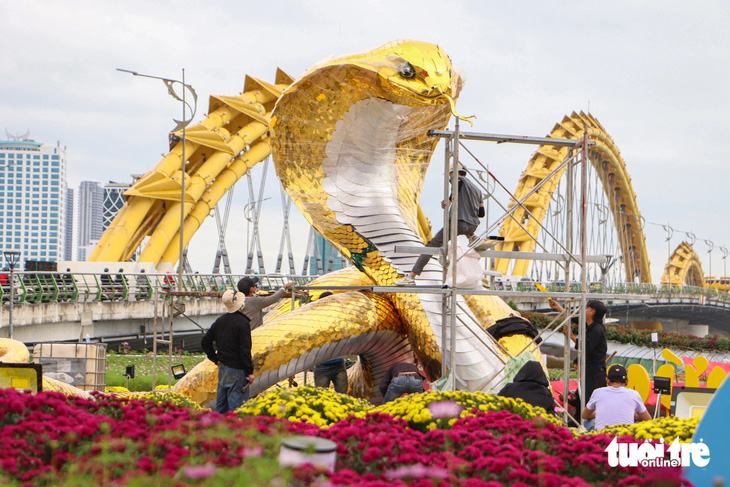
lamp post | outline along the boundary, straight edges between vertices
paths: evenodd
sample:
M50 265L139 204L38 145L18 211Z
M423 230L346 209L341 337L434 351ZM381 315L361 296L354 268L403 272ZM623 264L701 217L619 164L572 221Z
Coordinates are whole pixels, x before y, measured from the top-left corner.
M182 103L183 115L181 120L172 119L178 125L170 132L174 133L182 128L181 184L180 204L181 202L180 214L178 274L178 291L183 291L183 266L184 244L184 230L185 208L184 210L185 197L186 129L187 125L191 122L195 115L197 107L197 94L191 85L185 83L185 71L183 67L182 72L182 80L178 80L143 74L129 70L117 68L117 71L129 73L135 76L162 80L168 90L168 94ZM193 106L191 107L186 100L186 91L189 90L193 98ZM182 87L182 92L179 96L175 91L175 84L180 84ZM187 112L188 108L191 112L190 118L187 118Z
M714 248L714 244L711 240L707 239L703 241L706 242L704 243L708 246L709 264L709 268L708 275L712 277L712 262L711 258L712 252ZM704 280L704 276L702 276L703 278Z
M10 269L10 278L9 282L10 286L10 297L9 320L9 338L13 340L13 320L14 298L15 294L14 275L14 269L20 258L20 251L3 251L6 262Z

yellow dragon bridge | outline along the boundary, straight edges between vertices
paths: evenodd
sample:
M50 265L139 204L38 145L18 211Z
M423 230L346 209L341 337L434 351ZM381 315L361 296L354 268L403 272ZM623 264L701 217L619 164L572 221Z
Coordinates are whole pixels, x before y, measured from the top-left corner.
M437 140L427 135L429 130L446 128L463 82L446 53L434 44L401 40L364 53L330 59L312 68L295 81L279 70L275 85L247 77L245 92L237 97L212 97L209 117L187 132L186 153L191 155L184 168L191 182L186 188L184 232L186 244L219 200L248 169L272 153L282 185L310 223L355 266L324 276L313 283L320 285L389 285L410 270L418 256L394 253L397 245L422 245L430 236L430 229L418 205L423 180ZM442 351L441 295L433 294L343 292L289 312L291 305L284 303L266 316L264 325L253 331L253 350L256 379L251 393L257 393L284 379L324 361L349 354L363 358L363 375L371 389L392 363L418 357L431 379L439 377L442 357L455 357L448 365L460 389L487 390L499 385L508 356L498 350L485 330L497 320L513 312L499 297L460 296L451 311L457 315L453 355L449 339ZM178 260L179 216L182 142L178 143L156 168L147 174L127 192L128 202L97 245L91 261L127 260L147 235L151 236L138 261L170 266ZM202 403L215 393L215 366L206 360L176 386L195 395ZM416 284L441 286L442 266L432 258ZM531 340L521 334L501 340L509 352L521 351ZM530 350L540 359L539 352L534 345Z

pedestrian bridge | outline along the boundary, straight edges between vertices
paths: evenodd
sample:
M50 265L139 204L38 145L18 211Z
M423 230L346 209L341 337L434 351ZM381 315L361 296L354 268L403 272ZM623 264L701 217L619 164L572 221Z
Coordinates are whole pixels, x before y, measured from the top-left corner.
M13 338L29 343L44 341L74 341L85 338L104 341L139 340L144 347L157 325L157 330L169 330L171 322L176 336L181 340L190 335L199 336L225 309L216 297L226 289L232 289L243 275L223 274L183 274L182 290L188 293L183 299L185 305L184 314L170 319L168 292L178 289L177 275L144 273L134 274L31 272L19 272L14 275L15 297L12 308ZM592 284L589 290L589 297L601 299L608 305L610 315L622 322L663 323L665 331L678 331L702 336L708 333L730 334L730 294L716 289L687 286L624 283L613 285ZM558 283L545 284L548 294L537 291L533 282L520 282L508 290L479 290L474 293L499 295L506 301L512 301L524 310L549 311L547 297L574 299L580 296L580 285L573 283L566 292L564 284ZM303 287L317 276L260 275L260 290L274 290L290 280ZM6 280L0 289L3 304L0 317L0 336L9 336L11 318L10 285ZM389 291L385 287L376 291Z
M226 310L216 297L226 289L234 289L242 275L215 275L187 274L183 275L182 290L189 295L184 297L184 314L171 318L168 305L172 301L168 292L178 290L177 275L144 273L136 274L35 272L14 273L14 299L11 307L11 290L9 279L3 282L0 293L3 305L0 316L0 336L9 336L12 315L13 338L30 344L43 341L74 341L88 337L95 341L142 341L140 348L145 347L155 329L167 332L172 324L178 345L184 345L185 335L198 335ZM276 289L290 280L302 286L312 280L312 276L259 276L261 290Z

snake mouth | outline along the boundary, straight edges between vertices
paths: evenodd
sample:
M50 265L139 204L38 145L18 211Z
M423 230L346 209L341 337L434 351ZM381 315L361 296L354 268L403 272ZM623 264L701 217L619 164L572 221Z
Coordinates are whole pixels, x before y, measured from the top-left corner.
M455 109L455 102L453 98L449 95L445 93L443 93L436 96L436 98L446 98L449 104L452 115L458 119L463 120L467 122L473 127L473 123L471 119L475 119L477 116L462 116L457 113Z

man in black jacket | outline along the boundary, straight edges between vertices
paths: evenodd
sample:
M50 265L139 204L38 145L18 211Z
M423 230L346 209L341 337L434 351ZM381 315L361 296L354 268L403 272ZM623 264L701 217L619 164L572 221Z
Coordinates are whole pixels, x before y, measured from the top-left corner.
M227 290L223 295L222 300L228 312L216 320L201 341L201 345L208 358L219 366L217 397L215 412L224 413L238 409L250 396L249 386L254 380L251 350L252 345L250 323L248 318L241 311L245 301L244 293Z

